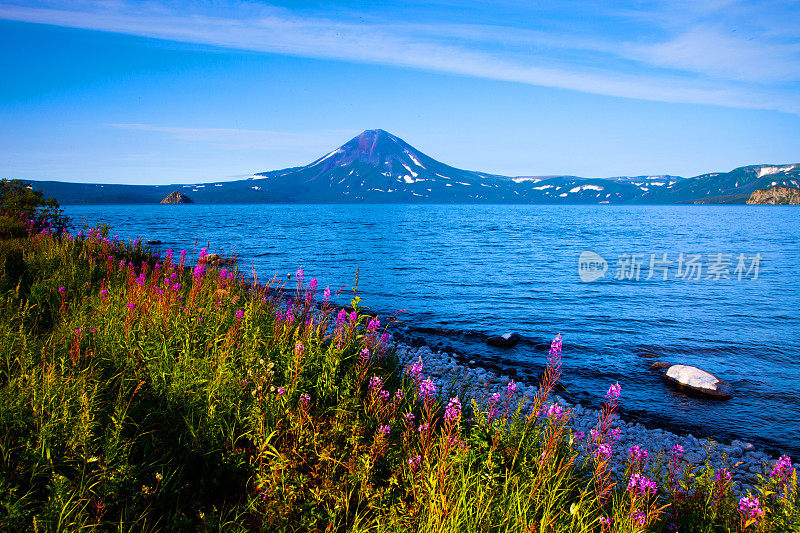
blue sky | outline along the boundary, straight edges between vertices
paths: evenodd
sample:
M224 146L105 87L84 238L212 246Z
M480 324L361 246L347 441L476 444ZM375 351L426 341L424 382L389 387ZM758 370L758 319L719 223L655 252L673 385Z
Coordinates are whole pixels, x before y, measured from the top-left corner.
M318 2L68 0L21 2L0 1L0 177L126 183L173 183L234 179L261 171L306 164L370 127L388 130L435 158L457 167L511 175L569 174L599 176L670 173L687 176L749 164L800 162L800 2L707 1L561 2L516 1Z

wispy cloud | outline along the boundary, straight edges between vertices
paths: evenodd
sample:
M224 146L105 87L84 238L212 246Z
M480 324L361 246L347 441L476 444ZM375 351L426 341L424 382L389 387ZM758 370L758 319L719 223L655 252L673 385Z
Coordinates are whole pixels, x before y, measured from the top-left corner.
M77 0L69 2L55 0L36 5L0 3L0 18L113 32L234 49L411 68L628 98L773 110L800 114L800 51L796 38L775 32L775 25L759 27L747 35L723 30L712 18L722 11L743 12L729 0L699 10L688 2L676 16L656 1L649 10L617 13L617 17L651 17L648 26L634 36L585 35L578 29L568 32L486 24L480 25L441 21L437 24L401 23L372 14L359 18L348 12L334 19L318 13L300 12L247 2L188 3L184 5Z

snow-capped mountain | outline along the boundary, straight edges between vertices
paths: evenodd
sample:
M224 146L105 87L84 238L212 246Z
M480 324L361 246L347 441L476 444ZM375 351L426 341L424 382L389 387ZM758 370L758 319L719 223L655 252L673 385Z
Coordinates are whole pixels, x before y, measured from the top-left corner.
M442 163L423 153L399 138L383 130L375 129L365 131L338 148L307 165L253 174L249 179L226 182L145 186L51 182L29 182L36 188L64 204L87 203L157 203L170 191L179 190L197 203L347 203L358 202L381 203L529 203L563 204L634 203L668 204L679 203L745 203L752 191L778 185L800 187L800 164L778 165L750 165L727 172L706 174L692 178L667 175L625 176L606 178L588 178L568 175L512 177L460 169Z

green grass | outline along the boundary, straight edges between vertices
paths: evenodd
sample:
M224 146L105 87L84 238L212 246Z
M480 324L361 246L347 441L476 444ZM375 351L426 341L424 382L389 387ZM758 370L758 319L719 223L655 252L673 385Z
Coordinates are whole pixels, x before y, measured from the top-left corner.
M186 268L180 258L160 260L136 244L110 242L99 230L75 239L44 234L0 240L0 531L73 531L87 529L134 531L526 531L548 532L653 531L800 531L797 476L764 478L755 495L763 512L757 524L742 514L729 485L710 469L693 475L677 456L662 468L657 491L632 492L612 484L605 459L576 467L577 446L563 416L539 417L524 413L501 390L495 409L462 399L463 409L450 408L420 394L425 369L401 369L380 328L367 314L343 315L301 281L292 287L247 284L239 274L212 268ZM560 375L559 350L555 348L534 404L542 408ZM608 422L617 405L609 399L592 446L608 442ZM293 300L291 313L275 289L283 289ZM634 462L625 479L642 467ZM634 516L645 512L642 525Z

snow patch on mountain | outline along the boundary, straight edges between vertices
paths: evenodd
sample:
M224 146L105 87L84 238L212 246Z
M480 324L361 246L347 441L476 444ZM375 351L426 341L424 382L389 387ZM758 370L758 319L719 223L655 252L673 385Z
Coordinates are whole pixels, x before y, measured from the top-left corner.
M758 171L757 177L760 178L764 176L775 174L780 172L784 172L791 171L799 165L786 165L784 166L767 166L761 167Z

